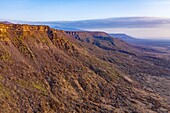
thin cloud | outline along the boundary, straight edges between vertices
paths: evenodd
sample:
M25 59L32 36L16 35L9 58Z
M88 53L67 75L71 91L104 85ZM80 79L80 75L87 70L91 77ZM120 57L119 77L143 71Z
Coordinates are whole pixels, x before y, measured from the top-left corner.
M160 1L155 2L158 4L170 5L170 0L164 0Z

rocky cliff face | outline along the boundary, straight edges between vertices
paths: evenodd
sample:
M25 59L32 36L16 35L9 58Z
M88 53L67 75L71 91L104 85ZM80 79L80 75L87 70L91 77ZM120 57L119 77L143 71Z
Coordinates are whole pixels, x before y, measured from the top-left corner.
M120 112L168 112L169 108L163 98L153 92L142 89L141 85L118 70L113 63L101 59L101 55L104 55L102 51L106 51L106 49L102 50L100 46L96 46L93 42L84 44L75 38L73 33L51 29L47 26L37 26L8 24L0 24L0 108L0 112L10 113L21 112L59 112L63 113L68 112ZM93 33L100 39L108 41L105 37L109 36L107 34ZM114 44L108 47L117 46L113 49L118 49L118 44ZM116 39L109 39L110 44ZM98 56L98 52L102 52L100 56ZM90 50L90 46L95 49ZM85 34L90 36L89 33L85 33ZM79 38L83 38L81 35Z
M12 30L17 31L24 31L22 32L27 31L33 31L31 32L36 31L40 31L45 32L49 30L50 28L47 26L36 26L26 25L12 24L6 24L0 23L1 32L2 31L8 31Z

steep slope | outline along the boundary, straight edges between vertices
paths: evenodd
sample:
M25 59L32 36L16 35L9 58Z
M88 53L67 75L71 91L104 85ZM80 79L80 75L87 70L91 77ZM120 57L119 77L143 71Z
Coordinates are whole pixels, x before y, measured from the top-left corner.
M141 70L141 68L144 72L143 68L142 62L151 68L153 67L156 69L160 70L160 71L156 73L155 71L155 74L153 69L152 72L151 72L147 70L149 75L149 73L155 75L165 75L169 76L169 72L168 74L170 68L168 64L170 63L169 59L164 59L160 56L159 58L158 54L161 54L162 56L168 54L165 52L160 50L160 51L155 49L141 46L138 46L130 45L126 43L125 42L110 36L108 34L100 32L76 32L70 31L72 32L67 31L66 33L67 33L71 36L72 36L79 41L82 46L83 47L94 55L102 60L103 59L107 60L112 63L115 64L121 63L120 64L121 66L123 62L125 63L123 64L128 64L127 66L131 64L138 64L137 67L140 66L142 66L138 69ZM134 68L130 69L135 72L133 73L139 72L134 69ZM120 62L124 59L127 61ZM160 69L162 68L167 68L165 69ZM136 67L134 66L133 66L131 67ZM112 61L111 59L112 57ZM164 74L163 72L164 70Z
M82 46L83 47L92 54L94 55L101 60L106 61L112 63L116 67L122 72L127 75L131 78L134 79L144 86L144 89L153 91L160 94L164 97L170 102L170 97L169 99L170 91L170 66L169 68L170 61L169 56L170 58L170 51L167 49L164 50L163 47L161 50L160 48L156 49L152 47L135 45L130 45L118 39L116 39L106 34L107 33L98 32L99 35L100 33L100 37L99 38L96 34L98 33L90 32L70 32L68 31L67 33L72 36L80 42ZM86 39L91 40L91 43L87 42Z
M136 82L117 70L114 64L102 59L96 54L92 54L94 52L87 47L88 43L83 44L66 32L52 29L47 26L32 26L28 25L0 24L0 108L0 112L10 113L21 112L62 112L60 113L69 112L121 112L168 112L169 108L166 104L162 97L150 91L146 91L142 89L141 85ZM106 53L108 50L108 46L104 43L100 46L93 42L91 48L95 47L95 53L101 52ZM102 37L104 35L108 36L107 34L93 33L98 36L96 38L104 41ZM124 45L123 50L118 52L124 53L128 46L123 42L118 45ZM119 46L109 48L118 50ZM122 41L118 40L116 41L120 42ZM110 41L109 44L113 44ZM114 38L110 40L115 40Z

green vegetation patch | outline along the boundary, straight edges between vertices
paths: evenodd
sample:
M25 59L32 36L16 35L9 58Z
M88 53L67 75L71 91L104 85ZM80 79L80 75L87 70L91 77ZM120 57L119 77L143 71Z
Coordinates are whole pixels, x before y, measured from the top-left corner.
M46 37L42 37L41 39L40 37L41 42L46 44L48 47L50 44Z
M44 84L41 84L37 82L36 83L32 83L33 87L39 90L39 91L46 92L47 92L47 91L43 85Z
M9 91L9 89L5 87L3 83L0 82L0 97L3 97L10 98L11 94Z
M66 50L67 52L70 48L71 49L72 46L69 42L69 41L61 37L56 37L58 38L53 39L53 41L56 45L57 46L62 49Z
M31 50L28 46L23 40L23 37L19 37L17 38L13 38L12 41L14 45L18 48L21 53L29 57L30 58L34 58L33 52Z
M6 62L10 62L12 59L11 60L11 56L9 52L10 51L8 51L2 46L0 46L2 50L0 50L0 60L2 60Z
M36 89L42 92L47 93L47 91L44 85L42 84L44 83L36 82L31 81L33 82L29 82L30 80L27 81L22 79L19 79L17 82L21 87L26 88L30 88L28 89L32 88Z

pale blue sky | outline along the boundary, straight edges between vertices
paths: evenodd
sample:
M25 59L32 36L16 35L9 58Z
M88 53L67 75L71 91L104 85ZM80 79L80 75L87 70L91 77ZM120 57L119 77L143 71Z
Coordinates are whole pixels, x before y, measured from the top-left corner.
M0 0L0 19L18 20L35 21L52 21L75 20L96 19L102 18L117 17L136 17L140 16L153 17L170 17L170 0Z

